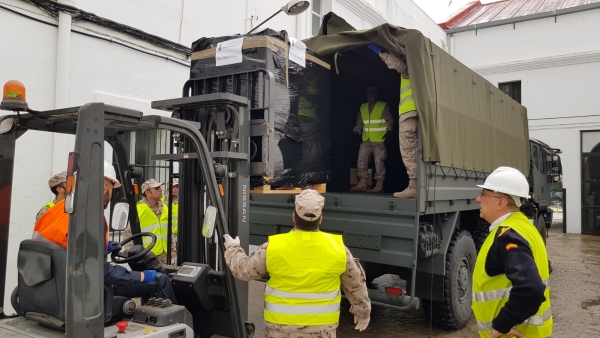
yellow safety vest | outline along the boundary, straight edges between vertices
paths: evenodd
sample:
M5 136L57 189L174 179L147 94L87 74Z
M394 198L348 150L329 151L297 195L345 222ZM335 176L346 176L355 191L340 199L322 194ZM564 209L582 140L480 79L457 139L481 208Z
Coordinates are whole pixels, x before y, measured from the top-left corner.
M383 118L383 114L386 104L383 102L377 102L373 108L371 114L369 114L369 103L362 104L360 109L361 115L362 120L364 124L362 135L362 142L369 141L379 143L383 142L383 138L386 133L387 129L387 123Z
M173 234L177 234L178 232L178 203L172 203L172 232Z
M172 203L172 233L177 234L178 232L178 203ZM166 196L162 195L161 199L166 205L169 204L164 201L166 201Z
M341 235L335 235L317 231L292 231L288 233L270 236L268 240L266 265L270 278L265 287L265 302L264 317L265 321L276 324L285 325L313 326L332 325L339 321L341 295L340 290L341 276L346 270L346 256L345 247Z
M167 252L168 218L168 207L164 204L160 219L156 215L149 206L144 203L139 203L137 206L138 215L140 223L141 232L150 232L156 235L157 241L155 245L151 251L157 256ZM152 239L149 237L143 237L143 246L146 247L150 244Z
M52 208L52 207L56 204L52 201L51 200L50 202L46 204L41 208L46 207Z
M542 238L533 224L520 212L515 212L499 225L486 239L477 257L473 275L473 299L472 308L477 321L480 337L491 337L492 321L497 316L509 297L512 284L505 274L494 276L487 275L485 268L486 258L500 227L509 227L517 232L528 241L539 273L546 286L544 294L546 300L540 307L537 313L515 328L529 338L551 337L553 321L550 303L549 271L548 258Z
M405 79L401 74L400 89L399 114L400 115L407 113L411 111L416 111L416 106L414 101L413 96L412 88L410 79Z

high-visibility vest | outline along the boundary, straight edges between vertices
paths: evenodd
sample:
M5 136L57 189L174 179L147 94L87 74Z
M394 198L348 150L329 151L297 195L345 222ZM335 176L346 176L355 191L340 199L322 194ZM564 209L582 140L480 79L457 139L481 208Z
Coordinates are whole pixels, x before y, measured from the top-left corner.
M172 224L172 232L173 234L177 234L178 232L178 203L173 203L171 204L172 208L172 220L171 218Z
M265 287L265 299L264 318L267 322L283 325L316 326L336 324L339 320L341 295L340 290L341 276L346 270L346 250L341 235L335 235L317 231L292 231L288 233L270 236L268 240L266 265L270 278Z
M413 98L413 94L412 90L411 81L410 79L405 79L401 74L400 89L399 114L400 115L407 113L411 111L416 111L416 107L415 102Z
M504 304L508 301L512 284L505 274L491 277L485 271L486 259L491 246L496 238L500 227L509 227L519 233L529 243L537 268L542 280L547 285L544 294L546 300L542 304L535 315L529 318L522 324L515 327L517 331L524 333L526 338L551 337L553 321L550 304L549 269L548 258L542 238L533 224L520 212L515 212L499 225L486 239L477 257L473 275L473 299L472 306L477 322L480 337L491 337L492 320L497 317Z
M178 203L172 203L172 217L171 221L172 225L172 233L177 235L178 231ZM166 196L162 195L161 200L167 205L169 204L166 202Z
M362 135L362 142L369 141L379 143L383 142L387 129L387 124L383 117L383 114L386 103L382 102L377 102L373 108L372 112L369 115L369 103L362 104L360 109L361 115L362 120L364 124Z
M152 209L146 203L139 203L137 206L138 215L140 223L141 232L150 232L157 236L157 242L151 251L157 256L167 252L168 218L168 207L164 204L160 219L156 215ZM143 238L143 244L145 248L151 243L152 239L147 236Z
M54 201L50 201L49 203L45 204L42 208L46 207L51 208L55 205Z
M52 207L45 213L40 218L36 223L34 228L33 239L52 241L66 248L67 248L68 238L67 236L69 228L69 214L64 211L64 206L65 200L63 199ZM108 226L106 226L105 237L105 243L108 244Z

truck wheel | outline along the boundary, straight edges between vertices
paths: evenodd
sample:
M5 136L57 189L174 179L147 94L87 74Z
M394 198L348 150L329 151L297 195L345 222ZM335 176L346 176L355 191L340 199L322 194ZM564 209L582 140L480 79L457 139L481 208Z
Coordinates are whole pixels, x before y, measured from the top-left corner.
M546 227L544 217L541 215L537 218L536 227L539 231L544 243L544 245L546 245L546 241L548 234L548 230Z
M474 241L477 253L479 252L486 239L489 234L489 226L491 225L482 219L479 219L473 227L469 231Z
M446 274L444 277L444 301L437 301L423 300L423 308L426 316L435 326L450 329L460 329L466 325L472 313L471 307L472 297L472 276L477 254L476 248L473 239L468 231L464 230L456 229L450 242L446 258Z

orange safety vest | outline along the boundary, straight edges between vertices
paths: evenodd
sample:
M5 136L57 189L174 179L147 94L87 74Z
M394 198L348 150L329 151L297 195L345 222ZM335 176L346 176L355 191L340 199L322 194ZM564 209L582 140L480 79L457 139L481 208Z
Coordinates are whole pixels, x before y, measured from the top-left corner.
M54 242L66 248L68 240L67 237L69 226L69 214L64 211L64 205L65 201L64 199L44 213L37 222L34 228L34 239L40 239ZM106 227L105 240L107 245L109 236L108 227Z

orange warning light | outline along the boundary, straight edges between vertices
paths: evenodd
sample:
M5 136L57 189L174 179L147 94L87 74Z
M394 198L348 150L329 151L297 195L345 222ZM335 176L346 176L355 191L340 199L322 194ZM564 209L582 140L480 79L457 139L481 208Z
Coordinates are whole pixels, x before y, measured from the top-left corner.
M26 90L24 85L19 81L15 80L11 80L6 82L3 89L3 96L2 101L0 105L0 109L4 110L17 111L28 111L28 106L26 100Z

